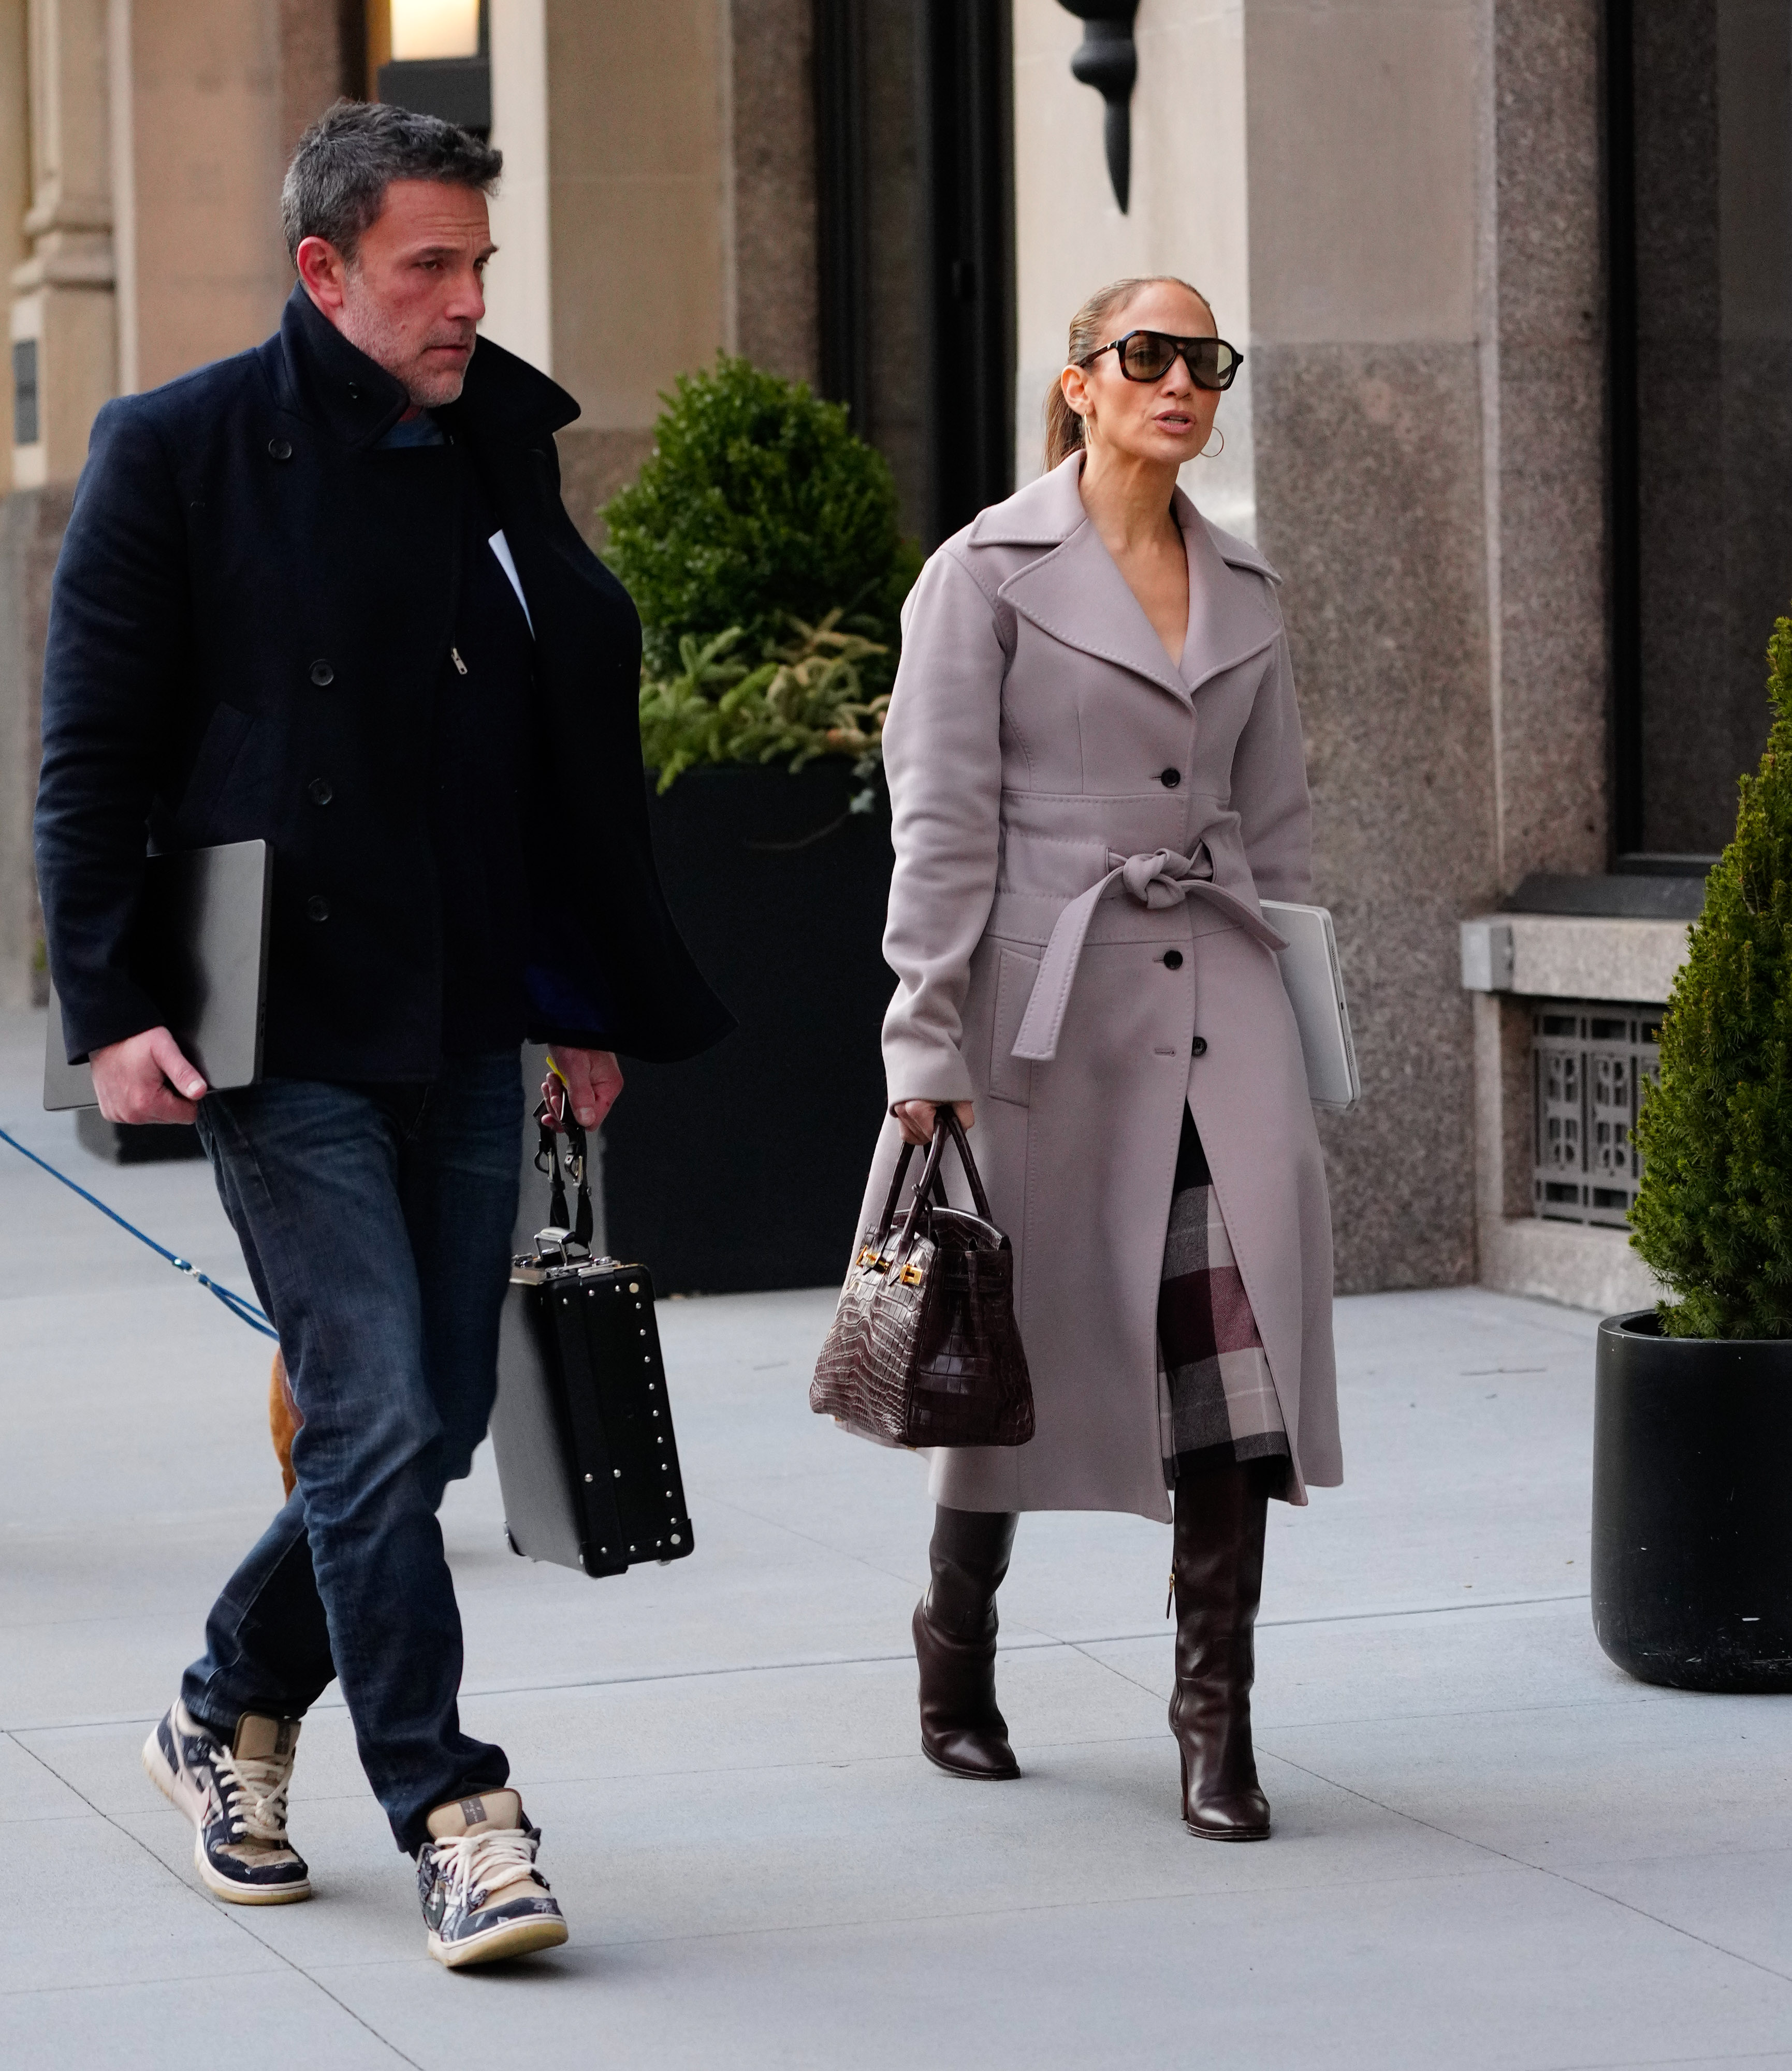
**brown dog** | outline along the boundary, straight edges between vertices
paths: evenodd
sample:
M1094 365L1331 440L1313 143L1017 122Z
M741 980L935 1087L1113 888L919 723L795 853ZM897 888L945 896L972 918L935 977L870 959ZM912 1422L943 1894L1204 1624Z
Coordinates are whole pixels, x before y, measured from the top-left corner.
M269 1419L271 1437L282 1474L285 1493L289 1497L296 1483L290 1458L293 1436L304 1421L291 1392L282 1353L277 1350L273 1364L269 1390Z

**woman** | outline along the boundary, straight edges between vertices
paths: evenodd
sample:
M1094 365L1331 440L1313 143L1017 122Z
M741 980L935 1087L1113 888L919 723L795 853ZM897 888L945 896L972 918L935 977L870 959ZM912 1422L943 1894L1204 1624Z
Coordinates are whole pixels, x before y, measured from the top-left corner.
M1119 1509L1173 1521L1177 1675L1170 1720L1182 1755L1183 1818L1199 1836L1249 1841L1270 1832L1251 1745L1249 1704L1268 1496L1304 1503L1307 1486L1338 1483L1329 1209L1298 1040L1258 900L1310 898L1310 814L1291 670L1272 570L1254 547L1208 525L1177 485L1179 469L1208 448L1220 399L1240 363L1203 297L1180 280L1122 281L1090 299L1071 324L1068 363L1048 400L1048 472L946 543L929 561L905 609L903 654L884 735L896 852L884 952L900 982L883 1030L892 1115L867 1187L867 1220L881 1204L900 1142L930 1141L937 1104L955 1103L1017 1258L1017 1307L1035 1393L1037 1435L1024 1447L934 1451L931 1585L914 1615L924 1751L952 1774L994 1780L1019 1774L994 1693L995 1601L1021 1510Z

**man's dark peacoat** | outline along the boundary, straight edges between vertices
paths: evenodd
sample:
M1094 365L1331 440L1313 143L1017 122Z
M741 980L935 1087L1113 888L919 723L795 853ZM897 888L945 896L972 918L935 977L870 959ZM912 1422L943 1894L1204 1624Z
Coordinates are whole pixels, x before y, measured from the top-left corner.
M277 334L259 347L100 411L55 578L43 683L43 753L35 844L49 953L72 1060L166 1018L129 962L146 853L265 837L275 857L264 1068L271 1074L351 1081L429 1080L441 1064L441 929L427 793L435 703L456 624L461 522L449 505L422 513L401 492L403 456L375 449L408 406L403 386L343 338L296 288ZM519 808L531 857L527 965L531 1034L660 1060L693 1055L732 1025L691 961L665 904L651 855L638 727L640 623L627 593L584 543L562 506L554 435L578 406L552 381L487 340L479 342L460 400L434 414L482 467L532 615L543 754Z

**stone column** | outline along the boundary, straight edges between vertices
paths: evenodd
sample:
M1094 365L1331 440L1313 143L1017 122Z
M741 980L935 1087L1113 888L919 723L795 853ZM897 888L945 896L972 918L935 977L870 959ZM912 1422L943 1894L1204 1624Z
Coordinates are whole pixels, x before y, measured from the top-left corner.
M1340 1289L1429 1286L1470 1280L1474 1274L1473 1031L1458 970L1458 922L1492 901L1497 844L1484 408L1483 207L1491 101L1485 1L1249 0L1245 16L1256 490L1260 543L1279 569L1303 713L1316 821L1315 896L1335 912L1364 1087L1358 1111L1321 1122L1331 1180Z
M818 371L815 141L813 85L813 11L809 0L730 0L728 116L732 230L730 272L734 349L758 365L788 378L815 381Z
M584 0L547 0L545 74L549 150L547 211L552 226L552 361L554 377L581 403L582 417L559 437L565 500L575 522L594 537L597 509L632 476L650 448L659 396L679 374L703 367L735 334L729 285L733 232L728 129L730 25L727 0L665 0L658 8L593 8Z
M282 10L275 0L129 0L129 29L114 62L114 242L117 256L121 389L151 389L197 367L260 342L276 326L292 277L280 232L278 203L285 133L325 86L306 78L315 60L302 45L282 47Z
M109 0L14 0L0 18L0 250L12 270L11 363L1 372L10 493L0 505L0 1001L14 1004L43 994L40 923L31 860L31 823L39 758L41 664L51 575L93 416L116 386L116 338L108 125Z
M14 425L14 482L18 488L72 482L80 472L93 416L117 388L117 332L109 121L109 10L106 0L29 0L31 205L23 221L31 255L13 272L12 340L31 347L36 379L36 437L20 440L31 424Z
M0 1004L18 1005L30 996L36 920L30 860L32 777L36 761L35 699L27 675L0 665ZM26 0L0 0L0 263L10 271L26 254L23 220L29 199L27 31ZM0 368L0 496L11 486L13 388L9 368ZM10 622L21 598L15 587L0 580L0 656L11 653ZM0 564L6 554L8 504L0 501Z
M1601 872L1608 859L1608 631L1605 438L1607 334L1601 197L1601 0L1495 0L1492 12L1491 163L1486 210L1491 347L1485 367L1494 645L1493 699L1499 766L1496 876L1500 892L1511 892L1529 871Z
M553 374L553 224L549 207L552 142L549 119L546 0L490 0L488 14L492 91L492 143L504 154L504 170L498 192L490 203L491 234L498 249L486 278L486 316L482 331L546 373Z

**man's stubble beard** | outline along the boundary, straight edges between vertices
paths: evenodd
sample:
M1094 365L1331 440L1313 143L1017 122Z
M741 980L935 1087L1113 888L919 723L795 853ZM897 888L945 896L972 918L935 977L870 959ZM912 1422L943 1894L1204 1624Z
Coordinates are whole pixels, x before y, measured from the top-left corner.
M412 363L408 347L376 301L363 291L356 268L351 265L347 270L340 329L348 340L404 386L412 406L426 410L442 407L457 400L465 385L465 369L429 371Z

